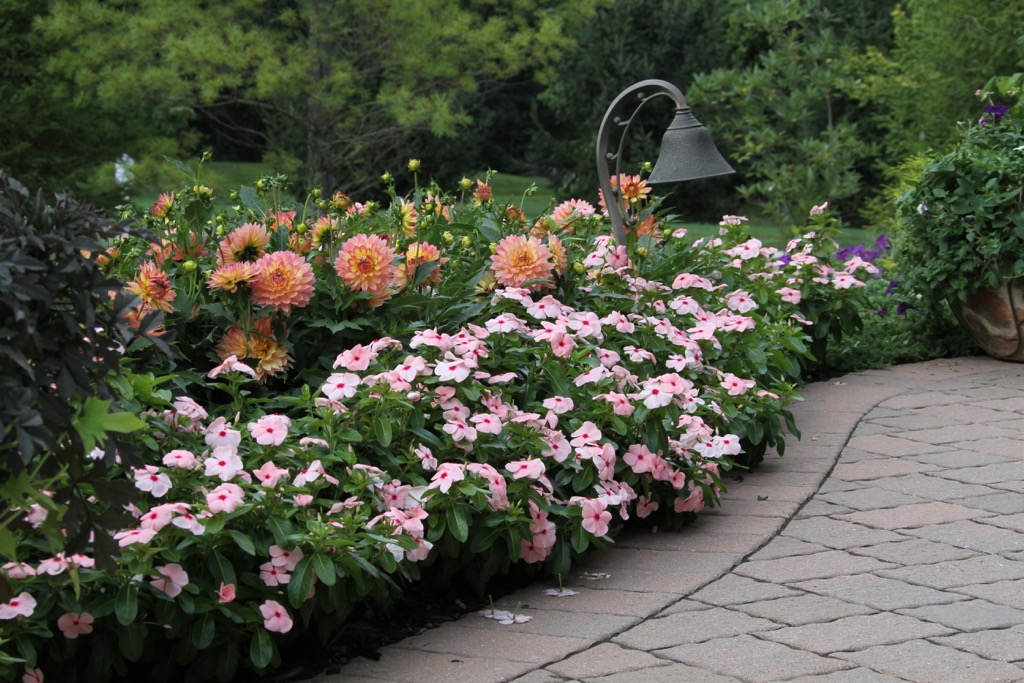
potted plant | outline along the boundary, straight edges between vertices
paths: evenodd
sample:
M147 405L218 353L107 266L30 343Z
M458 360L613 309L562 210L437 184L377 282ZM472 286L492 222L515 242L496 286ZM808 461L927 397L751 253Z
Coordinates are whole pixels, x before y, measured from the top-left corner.
M948 300L956 315L981 348L994 357L1024 362L1024 203L1024 96L1021 89L1024 73L994 78L977 94L988 103L978 121L964 124L960 136L952 147L925 162L913 185L897 198L898 238L894 254L901 278L913 290L932 293Z

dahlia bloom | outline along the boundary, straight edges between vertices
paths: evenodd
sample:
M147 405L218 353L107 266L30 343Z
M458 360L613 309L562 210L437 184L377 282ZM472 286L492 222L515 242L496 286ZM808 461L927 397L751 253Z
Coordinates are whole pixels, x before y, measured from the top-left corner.
M270 317L256 319L251 331L247 333L238 326L233 326L217 344L216 351L222 360L234 355L238 359L253 358L258 360L255 370L255 379L259 382L265 381L267 377L285 372L291 364L287 351L275 338Z
M342 246L334 265L336 272L345 284L354 289L379 294L384 292L394 281L397 271L393 263L396 257L395 252L382 237L375 235L359 234L346 241Z
M174 202L174 195L171 193L162 193L154 203L151 209L152 215L157 218L162 218L166 217Z
M413 278L419 265L433 261L435 265L430 274L420 283L421 287L431 284L439 284L441 280L441 263L448 259L442 259L438 247L426 242L410 244L406 252L404 266L399 269L397 275L397 283L401 289Z
M397 210L400 230L405 237L411 238L415 235L419 214L412 203L403 199L399 201Z
M594 207L584 200L572 199L559 204L550 215L551 219L559 229L570 234L574 233L575 229L575 224L579 218L583 218L593 216L596 212Z
M519 287L528 281L536 279L550 280L554 270L553 256L550 250L535 237L510 235L499 242L492 258L492 268L498 284L508 287ZM542 288L542 283L535 283L528 287L533 291Z
M240 262L226 263L215 269L210 275L207 287L212 290L217 289L234 293L242 283L250 283L258 276L258 270L253 263L241 261Z
M477 187L474 191L474 197L477 204L483 204L493 199L493 191L490 185L480 180L477 180Z
M311 231L311 239L313 247L318 248L330 241L331 236L338 231L338 223L337 219L327 216L321 216L313 225Z
M547 246L552 256L554 267L554 272L559 276L563 276L567 269L568 263L566 250L562 241L557 235L549 234L547 240Z
M176 296L170 277L160 269L156 263L150 261L143 264L140 268L137 278L127 284L127 290L139 296L147 307L169 313L174 309L172 303Z
M620 195L625 202L632 204L647 198L651 192L651 188L647 185L647 181L641 179L639 175L632 176L621 174L618 180L618 184L620 188Z
M289 315L293 306L300 308L308 304L313 295L315 279L311 265L300 255L290 251L279 251L263 255L255 264L257 274L250 284L253 294L253 300L259 306L275 308Z
M256 261L263 256L270 239L270 234L264 226L252 223L246 223L229 233L221 242L218 248L217 259L218 265L243 261Z

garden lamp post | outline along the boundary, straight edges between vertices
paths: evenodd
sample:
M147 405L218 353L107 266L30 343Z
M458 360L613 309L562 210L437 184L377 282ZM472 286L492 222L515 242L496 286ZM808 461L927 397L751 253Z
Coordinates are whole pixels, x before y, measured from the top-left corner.
M596 150L597 167L600 184L613 228L615 238L618 244L626 244L626 235L619 187L612 187L609 162L615 160L615 176L618 180L623 147L630 124L647 102L658 96L668 96L674 100L676 107L674 119L664 135L657 161L647 181L652 184L681 181L730 174L735 171L725 160L715 146L708 132L693 115L681 91L671 83L653 78L633 84L620 93L606 111L599 132ZM614 152L610 151L611 136L615 128L622 128L617 148ZM633 107L627 118L619 110L627 110Z

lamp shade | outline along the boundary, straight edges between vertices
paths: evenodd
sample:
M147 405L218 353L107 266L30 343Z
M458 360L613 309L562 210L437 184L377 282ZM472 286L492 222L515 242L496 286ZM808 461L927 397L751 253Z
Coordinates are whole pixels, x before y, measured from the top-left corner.
M683 181L730 174L735 172L714 145L710 135L704 127L692 114L688 108L677 109L674 119L664 135L657 161L648 181L652 184Z

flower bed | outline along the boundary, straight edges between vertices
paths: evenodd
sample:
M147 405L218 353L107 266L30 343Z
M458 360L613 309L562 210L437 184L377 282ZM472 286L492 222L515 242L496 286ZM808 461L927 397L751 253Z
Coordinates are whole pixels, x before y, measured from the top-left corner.
M785 432L797 433L786 407L793 400L812 338L829 332L822 319L851 320L868 263L856 257L842 265L831 263L830 217L816 209L811 230L779 251L748 237L741 217L724 217L720 237L694 242L661 218L640 177L619 180L640 189L626 200L633 224L629 246L613 244L600 213L582 199L561 204L539 220L528 220L516 206L495 204L485 177L450 196L433 186L392 198L386 207L315 195L293 211L272 201L283 179L267 178L238 194L235 210L217 213L210 192L194 177L191 188L162 198L145 219L153 239L114 243L99 259L140 298L134 317L166 316L158 341L179 350L171 359L143 336L125 350L123 378L115 382L124 408L147 419L146 428L130 435L146 455L136 463L97 448L92 466L109 469L110 481L132 481L136 496L119 498L114 487L92 490L95 515L131 514L113 534L121 553L110 573L95 568L91 551L57 553L30 529L41 510L28 511L17 560L3 566L14 597L0 606L3 657L21 667L0 680L45 673L48 681L123 676L141 662L154 678L229 679L239 666L264 669L280 662L280 646L313 630L325 639L357 606L384 605L410 583L459 577L480 586L515 565L564 576L576 555L609 542L616 528L633 518L670 528L718 499L722 474L742 458L755 463L769 446L784 452Z

